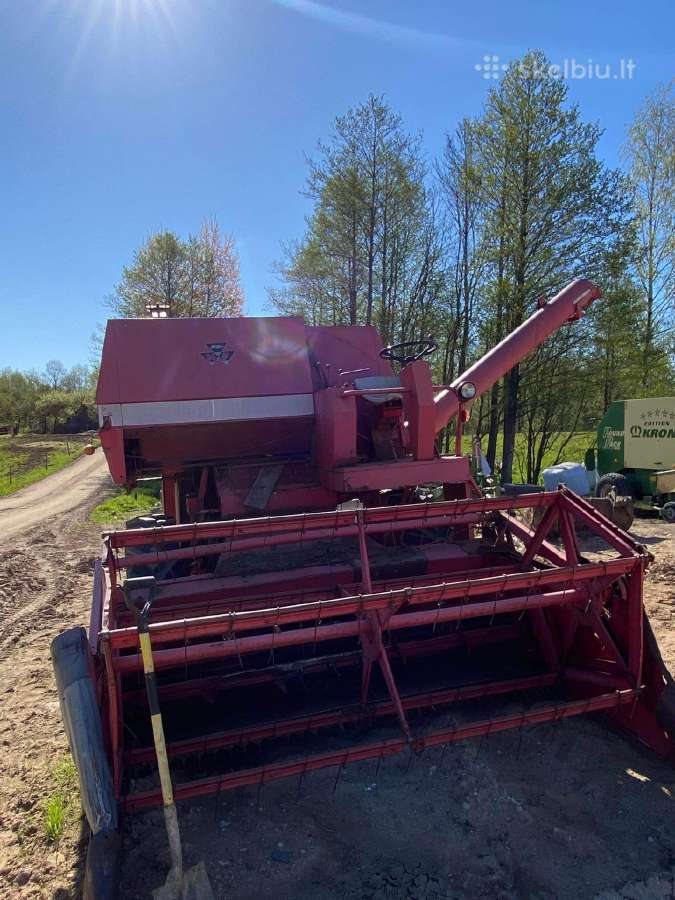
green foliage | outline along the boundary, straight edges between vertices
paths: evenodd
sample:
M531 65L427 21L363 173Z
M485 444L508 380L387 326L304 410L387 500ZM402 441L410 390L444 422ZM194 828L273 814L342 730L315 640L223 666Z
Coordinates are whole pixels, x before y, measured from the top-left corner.
M46 433L65 423L70 416L80 415L87 425L95 423L93 378L91 370L78 364L68 371L59 360L52 360L46 365L44 374L33 372L20 372L8 368L0 371L0 425L7 426L15 433L32 430Z
M236 316L242 313L243 295L239 278L239 263L233 238L227 235L222 235L216 221L207 221L203 225L199 235L183 240L172 232L161 232L150 236L136 252L132 264L124 268L120 282L108 302L115 315L121 317L148 317L148 307L162 307L167 317L216 316Z
M501 82L490 91L482 117L475 124L481 138L477 165L480 171L478 194L485 206L484 241L487 263L484 275L489 301L483 306L485 346L520 325L535 310L538 296L550 295L578 275L598 279L607 257L626 245L631 225L625 180L619 172L607 169L595 156L600 127L582 122L577 106L569 104L567 84L549 74L548 60L539 52L530 52L510 66ZM572 333L564 328L505 376L501 394L490 407L488 428L493 437L488 458L493 456L497 421L503 426L503 480L512 481L516 432L523 429L529 436L528 480L536 479L553 433L566 428L574 431L592 403L585 370L590 349L586 323Z
M159 505L159 481L156 487L145 486L128 492L121 489L112 497L97 505L91 512L90 517L93 522L100 525L109 526L118 524L129 518L148 512Z
M514 481L522 483L541 483L541 470L563 461L583 462L585 451L596 444L596 432L578 431L580 432L552 432L543 446L540 442L533 442L530 435L526 433L517 434L514 457ZM535 457L541 451L537 471L532 464L533 453Z
M437 380L446 384L532 314L541 295L550 296L579 275L598 281L606 295L578 327L561 329L502 379L474 407L473 428L484 439L490 463L502 456L504 478L536 481L545 466L575 452L574 433L593 427L610 401L618 396L636 396L644 379L645 356L638 338L651 328L634 264L639 243L634 192L623 173L606 167L596 156L601 127L583 121L577 106L570 101L567 83L553 75L545 55L533 50L511 64L503 79L490 90L479 116L462 121L450 137L430 179L417 136L407 133L400 117L378 96L336 118L329 141L319 144L317 160L311 162L306 192L314 204L303 239L287 248L279 271L284 285L269 294L279 312L301 314L312 324L376 324L384 341L418 338L433 331L439 341L439 353L431 360ZM674 367L662 342L649 359L648 389L670 393ZM649 134L655 133L655 114L650 111Z
M532 448L530 437L525 431L516 435L513 479L515 483L543 483L541 477L541 470L563 461L583 462L585 451L596 444L596 431L579 431L574 433L566 432L556 432L552 434L543 453L539 473L534 477L530 477L533 473L528 471L528 464ZM501 458L503 446L503 437L500 433L497 443L497 459Z
M62 798L57 795L53 795L46 800L44 811L44 830L48 841L52 843L58 843L62 835L66 816L66 807Z

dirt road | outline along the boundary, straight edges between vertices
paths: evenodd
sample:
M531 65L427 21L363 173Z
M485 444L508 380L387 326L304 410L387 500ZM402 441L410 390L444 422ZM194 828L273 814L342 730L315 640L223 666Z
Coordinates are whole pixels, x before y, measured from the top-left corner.
M4 547L11 538L57 515L65 513L76 508L101 490L110 480L103 453L100 449L91 456L84 455L67 467L9 496L0 498L0 548Z
M675 896L675 771L628 741L610 733L600 720L578 719L519 733L511 732L427 753L413 760L398 758L349 766L336 785L334 772L317 772L298 782L276 782L265 787L260 797L248 789L180 806L187 863L205 859L218 898L233 900L440 898L564 898L645 900ZM66 750L49 660L49 641L58 630L87 621L93 559L98 551L98 528L87 522L92 494L77 496L68 511L54 515L42 526L17 533L0 548L0 898L77 898L84 849L78 817L72 815L57 846L49 843L44 834L44 802L54 787L54 767ZM668 664L675 669L675 529L655 521L641 521L633 531L657 557L648 577L645 600ZM125 822L122 899L147 898L167 873L168 855L160 811L153 811ZM92 491L99 474L92 465Z

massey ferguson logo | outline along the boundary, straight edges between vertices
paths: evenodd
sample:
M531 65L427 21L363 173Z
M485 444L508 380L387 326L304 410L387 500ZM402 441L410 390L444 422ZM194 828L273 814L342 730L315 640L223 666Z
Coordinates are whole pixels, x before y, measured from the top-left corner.
M202 351L201 354L207 361L212 366L218 363L222 363L223 365L227 365L231 359L235 351L225 349L225 343L216 342L207 344L208 350L206 351Z

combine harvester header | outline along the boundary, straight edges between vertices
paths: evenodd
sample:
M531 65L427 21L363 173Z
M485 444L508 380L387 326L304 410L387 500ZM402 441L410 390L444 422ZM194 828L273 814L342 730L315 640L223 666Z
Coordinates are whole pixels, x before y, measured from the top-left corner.
M651 558L647 550L567 489L500 499L481 497L462 449L462 427L476 398L561 326L580 318L601 291L583 279L570 284L449 386L434 386L426 357L436 349L432 339L384 348L374 327L309 327L299 318L116 320L107 325L98 393L102 444L115 482L131 487L142 477L161 476L165 512L104 535L104 556L96 571L89 635L67 633L55 641L74 647L83 658L81 680L99 700L100 723L70 737L99 761L98 785L109 783L111 799L87 801L93 831L114 830L118 808L130 811L161 803L146 696L139 683L143 665L134 611L144 609L177 800L292 776L401 752L415 753L454 741L603 710L615 725L665 757L674 757L672 681L661 661L642 604L643 579ZM600 562L584 557L575 531L582 524L612 552ZM454 453L442 455L437 436L453 418L457 422ZM191 778L189 760L200 755L202 778ZM421 502L432 484L441 500ZM494 698L502 696L506 706L496 714ZM84 773L83 796L91 796Z

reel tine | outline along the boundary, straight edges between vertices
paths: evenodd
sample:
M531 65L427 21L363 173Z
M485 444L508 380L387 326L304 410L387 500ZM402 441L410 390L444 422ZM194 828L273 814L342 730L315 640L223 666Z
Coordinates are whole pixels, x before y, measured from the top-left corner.
M264 771L258 783L256 795L256 811L259 812L262 810L260 802L263 788L264 784Z
M411 745L409 752L409 758L404 774L406 774L407 775L413 763L414 759L414 753Z
M306 764L302 771L301 771L299 776L296 797L296 804L300 801L302 789L303 780L306 772Z
M442 585L442 591L441 598L437 602L437 614L433 626L432 631L432 635L435 634L440 614L441 609L445 601L445 597L447 586L445 580Z
M188 662L187 649L188 645L187 628L187 624L184 620L183 628L184 664L184 680L187 681L188 671Z
M344 760L339 764L333 786L332 794L334 799L336 794L339 779L340 780L345 764Z

